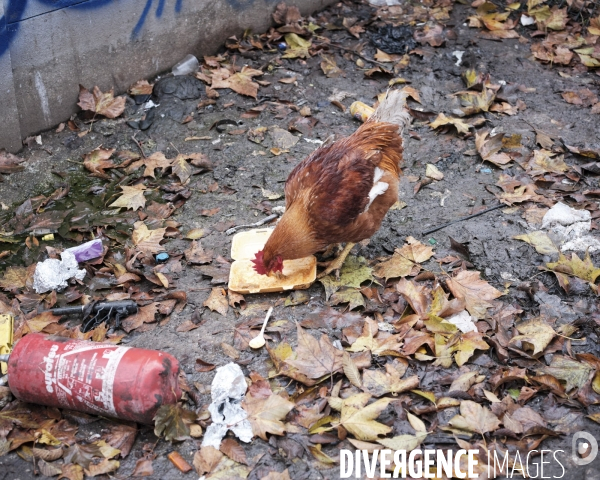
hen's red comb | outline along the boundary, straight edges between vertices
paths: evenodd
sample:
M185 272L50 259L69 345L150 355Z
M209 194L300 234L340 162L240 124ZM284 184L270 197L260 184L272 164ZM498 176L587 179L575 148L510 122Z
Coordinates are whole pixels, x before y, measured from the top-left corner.
M250 261L255 265L253 267L258 274L265 275L268 273L265 265L264 264L264 253L262 249L261 251L257 252L254 259Z

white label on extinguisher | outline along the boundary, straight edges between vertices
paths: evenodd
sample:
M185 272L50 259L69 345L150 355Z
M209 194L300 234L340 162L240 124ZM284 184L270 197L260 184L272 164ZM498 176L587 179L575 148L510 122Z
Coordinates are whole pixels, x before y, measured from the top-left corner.
M114 346L103 344L91 344L86 342L68 344L63 352L57 354L55 349L52 361L54 368L52 381L56 386L56 396L60 404L68 408L75 408L79 405L84 405L93 410L114 416L116 415L113 397L114 382L119 362L130 347ZM48 391L48 376L46 376L46 386ZM48 371L48 361L45 369Z

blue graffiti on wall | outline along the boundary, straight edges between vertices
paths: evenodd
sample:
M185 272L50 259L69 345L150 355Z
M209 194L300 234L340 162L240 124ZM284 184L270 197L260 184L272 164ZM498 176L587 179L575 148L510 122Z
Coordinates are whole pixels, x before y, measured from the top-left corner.
M36 0L38 13L27 16L27 5L35 0L10 0L5 0L5 13L0 19L0 57L5 53L16 36L20 27L20 23L27 18L65 8L83 9L88 10L97 9L112 3L114 4L116 0ZM155 4L156 4L155 14L158 19L162 16L167 0L146 0L142 13L132 31L132 37L136 37L141 31L148 16ZM174 11L178 14L182 8L183 0L175 0Z

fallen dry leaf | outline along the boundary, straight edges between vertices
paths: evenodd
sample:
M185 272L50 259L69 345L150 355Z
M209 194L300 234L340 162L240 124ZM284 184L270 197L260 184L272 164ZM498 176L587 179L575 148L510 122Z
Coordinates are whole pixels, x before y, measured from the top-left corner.
M143 221L139 221L134 224L134 230L132 234L132 238L133 242L136 247L136 250L149 254L153 254L161 252L165 250L159 243L164 239L164 235L167 229L165 228L160 228L150 231Z
M480 278L480 272L474 271L463 271L459 272L456 276L448 279L448 287L454 296L465 300L466 308L471 315L479 319L484 318L487 310L492 306L489 301L499 297L503 294L493 287L486 281Z
M282 421L285 417L296 405L278 395L272 394L266 398L255 398L251 395L247 394L242 403L242 407L248 414L248 419L252 427L253 434L267 441L267 433L278 435L283 435L287 429Z
M453 417L449 422L454 427L460 429L478 433L482 435L489 432L492 432L498 429L500 425L500 421L488 408L484 407L473 401L466 400L461 402L460 407L460 414Z
M542 317L537 317L519 323L515 326L520 334L513 336L510 340L509 345L516 345L523 350L533 350L532 356L536 358L540 356L555 336L555 332L553 328L544 321Z
M90 171L93 176L106 179L110 178L104 170L110 168L115 168L116 166L113 161L108 160L116 150L114 149L106 149L99 147L84 155L84 160L83 165ZM1 167L0 172L2 172ZM0 163L1 165L1 158Z
M392 399L388 398L380 399L368 405L367 404L371 397L370 393L359 393L345 399L336 399L330 398L329 401L331 407L342 412L338 423L359 440L368 441L377 440L379 436L388 434L392 429L386 425L380 423L375 420L384 409L385 409ZM333 400L339 400L339 405L332 401Z
M145 207L146 201L144 194L146 188L142 183L133 187L127 186L121 186L123 193L116 201L109 205L110 207L131 209L135 211L139 208Z
M315 379L332 374L342 369L343 352L332 345L331 341L327 335L323 334L318 341L304 329L297 325L298 345L295 359L286 361L287 364L293 367L311 379Z
M90 92L80 84L79 99L78 105L84 110L93 112L104 116L113 119L121 115L125 108L126 99L124 96L115 98L113 89L106 93L102 93L99 88L95 86L92 93Z
M432 129L436 129L441 126L448 125L453 125L457 129L458 133L463 133L465 134L469 132L470 125L466 123L460 118L448 117L442 113L440 113L433 122L429 123Z
M0 150L0 173L8 174L24 170L24 167L20 165L25 160L3 150Z
M225 291L223 288L217 287L212 289L208 299L204 302L204 306L208 307L211 311L216 311L222 315L226 317L229 307Z

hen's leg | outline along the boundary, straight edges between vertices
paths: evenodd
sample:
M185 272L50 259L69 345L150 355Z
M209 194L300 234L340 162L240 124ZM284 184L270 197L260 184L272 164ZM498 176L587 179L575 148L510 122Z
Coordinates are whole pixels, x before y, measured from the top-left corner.
M327 275L334 271L336 272L336 278L339 279L339 272L346 258L356 243L349 242L338 256L338 257L331 261L326 263L327 268L316 277L318 278L322 278Z
M335 244L329 244L327 247L320 256L321 258L325 259L333 256L337 253L340 254L338 253L342 251L342 246L341 244L337 244L333 243ZM325 262L326 265L329 262Z

